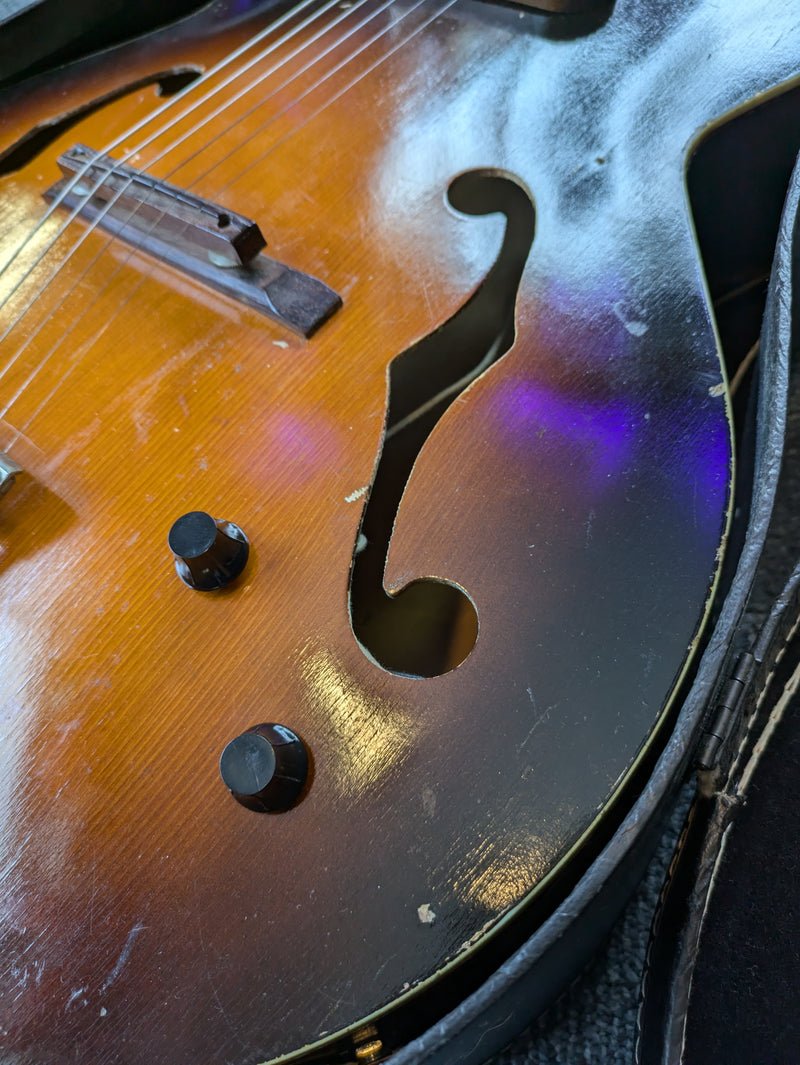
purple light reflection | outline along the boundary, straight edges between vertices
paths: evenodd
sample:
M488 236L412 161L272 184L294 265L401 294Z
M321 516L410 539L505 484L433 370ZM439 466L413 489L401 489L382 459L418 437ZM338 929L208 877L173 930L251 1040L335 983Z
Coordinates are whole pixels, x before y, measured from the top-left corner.
M341 442L335 426L320 414L310 411L301 418L288 411L277 410L270 413L262 427L264 447L262 464L269 472L271 479L275 479L297 491L306 483L315 477L328 474L330 470L339 468L343 459Z
M566 392L530 379L507 377L495 387L491 403L496 436L506 453L530 467L532 481L546 477L593 499L612 491L650 491L654 505L680 506L684 521L713 538L718 536L727 491L730 449L728 426L721 398L698 403L696 395L669 398L646 396L629 403L618 397L604 400Z
M579 474L592 490L598 490L616 482L630 462L634 443L644 421L643 417L620 403L595 404L568 396L552 387L527 379L506 377L497 387L493 396L499 433L504 442L517 450L521 447L550 460L554 451L558 453L558 462L570 466L570 477Z
M725 505L730 480L731 438L722 398L717 397L700 406L677 402L663 409L659 416L666 428L663 434L665 438L655 457L660 461L670 482L672 498L682 500L694 523L708 532L710 536L718 535L721 512Z

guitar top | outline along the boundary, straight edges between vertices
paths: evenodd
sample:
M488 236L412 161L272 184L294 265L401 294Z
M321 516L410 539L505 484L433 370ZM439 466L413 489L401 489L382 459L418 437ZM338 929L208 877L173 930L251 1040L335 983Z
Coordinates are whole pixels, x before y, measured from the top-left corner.
M798 70L800 3L619 3L592 22L463 0L305 0L288 11L222 0L181 24L6 92L0 128L0 443L8 491L0 502L0 763L0 1049L13 1065L249 1063L282 1058L376 1061L450 1007L555 907L616 826L648 763L664 743L712 603L728 525L733 472L726 386L685 193L684 172L691 146L710 125L789 83Z

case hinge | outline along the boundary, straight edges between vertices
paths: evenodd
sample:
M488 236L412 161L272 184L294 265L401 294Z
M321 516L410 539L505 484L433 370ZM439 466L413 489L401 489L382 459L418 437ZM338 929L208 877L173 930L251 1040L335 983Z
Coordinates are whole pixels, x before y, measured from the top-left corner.
M702 769L712 769L717 766L721 749L731 733L736 722L739 717L755 672L756 660L750 652L745 652L738 657L728 681L724 685L717 700L713 714L705 730L701 742L697 762L698 767Z

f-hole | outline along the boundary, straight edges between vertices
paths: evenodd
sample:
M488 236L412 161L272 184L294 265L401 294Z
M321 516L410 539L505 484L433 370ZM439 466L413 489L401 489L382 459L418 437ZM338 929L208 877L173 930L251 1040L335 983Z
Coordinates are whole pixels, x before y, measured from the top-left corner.
M505 354L513 343L515 306L520 279L534 238L535 213L531 195L513 175L493 170L471 170L456 177L448 188L448 201L457 211L474 217L501 212L507 221L498 258L476 291L443 326L394 359L389 366L387 403L382 447L365 504L351 569L349 602L352 630L365 653L388 671L405 676L428 677L444 674L462 663L472 649L478 637L478 613L467 591L442 577L421 578L390 594L385 589L384 576L389 544L400 501L420 451L442 415L467 386Z
M159 96L175 95L201 76L201 70L193 67L181 67L171 70L154 73L121 86L62 115L34 126L15 142L0 154L0 177L13 173L23 168L69 130L96 112L117 101L152 84L156 84L156 91Z

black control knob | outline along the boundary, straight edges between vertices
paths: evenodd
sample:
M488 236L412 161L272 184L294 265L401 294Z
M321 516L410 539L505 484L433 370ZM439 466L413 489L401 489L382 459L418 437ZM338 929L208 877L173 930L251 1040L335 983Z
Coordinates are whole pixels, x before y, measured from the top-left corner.
M251 728L228 743L220 757L220 773L223 781L238 801L249 808L261 812L276 812L288 809L297 801L307 779L309 762L306 748L298 736L288 728L280 724L266 723Z
M168 537L169 546L175 557L175 567L178 574L185 583L196 590L216 590L233 581L243 570L249 554L249 542L241 529L232 523L215 519L205 512L195 511L183 515L173 524Z

